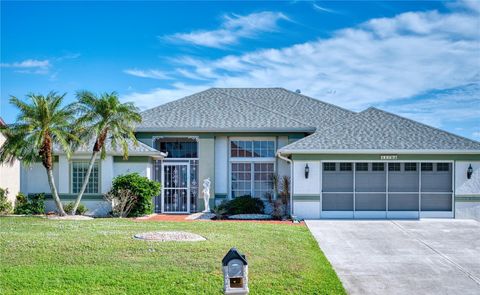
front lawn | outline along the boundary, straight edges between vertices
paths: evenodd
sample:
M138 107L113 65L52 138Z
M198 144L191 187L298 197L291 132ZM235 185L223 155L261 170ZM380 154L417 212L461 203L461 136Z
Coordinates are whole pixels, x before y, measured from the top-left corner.
M97 219L90 221L57 221L34 217L0 217L0 294L190 294L221 294L223 285L221 260L230 247L235 246L246 255L249 263L250 294L344 294L343 286L306 227L280 224L239 223L227 222L135 222L131 220L107 219ZM131 237L137 233L158 230L181 230L200 234L208 239L203 242L150 242L135 240Z

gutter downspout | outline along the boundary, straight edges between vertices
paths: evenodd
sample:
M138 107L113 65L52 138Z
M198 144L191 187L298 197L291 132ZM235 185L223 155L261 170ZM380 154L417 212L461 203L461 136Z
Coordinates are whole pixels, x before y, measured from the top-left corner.
M289 163L290 165L290 176L291 180L290 193L290 205L291 203L290 211L290 215L293 215L293 185L294 181L293 168L293 161L290 159L284 156L278 151L277 150L276 156L281 159Z

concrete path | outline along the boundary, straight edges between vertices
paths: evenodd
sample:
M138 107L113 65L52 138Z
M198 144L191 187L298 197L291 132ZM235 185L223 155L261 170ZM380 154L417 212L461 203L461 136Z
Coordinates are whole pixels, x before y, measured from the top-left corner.
M394 221L380 220L376 221L368 220L324 220L306 221L307 225L339 276L347 292L351 294L469 294L480 294L480 222L472 220L448 220L429 219L425 220Z

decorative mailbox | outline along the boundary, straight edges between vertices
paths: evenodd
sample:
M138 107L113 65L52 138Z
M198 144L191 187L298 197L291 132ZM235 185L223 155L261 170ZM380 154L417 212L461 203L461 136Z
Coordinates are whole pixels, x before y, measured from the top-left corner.
M236 248L231 248L222 260L222 266L224 278L224 294L233 294L237 295L249 293L248 284L248 264L245 255L239 253Z

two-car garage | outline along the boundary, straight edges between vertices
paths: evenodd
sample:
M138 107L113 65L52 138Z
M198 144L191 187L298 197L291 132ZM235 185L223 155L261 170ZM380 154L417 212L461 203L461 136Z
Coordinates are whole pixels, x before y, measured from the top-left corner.
M453 217L453 162L395 162L375 161L371 162L355 161L320 161L315 163L304 163L297 165L294 174L296 187L294 189L299 197L299 202L294 202L294 214L307 218L409 218L432 217ZM317 192L313 191L302 193L305 189L312 189L311 181L318 181L318 185L314 185L313 189L318 188ZM309 165L308 174L298 170L304 165ZM305 178L302 185L302 179L297 178ZM311 183L308 187L306 182Z

